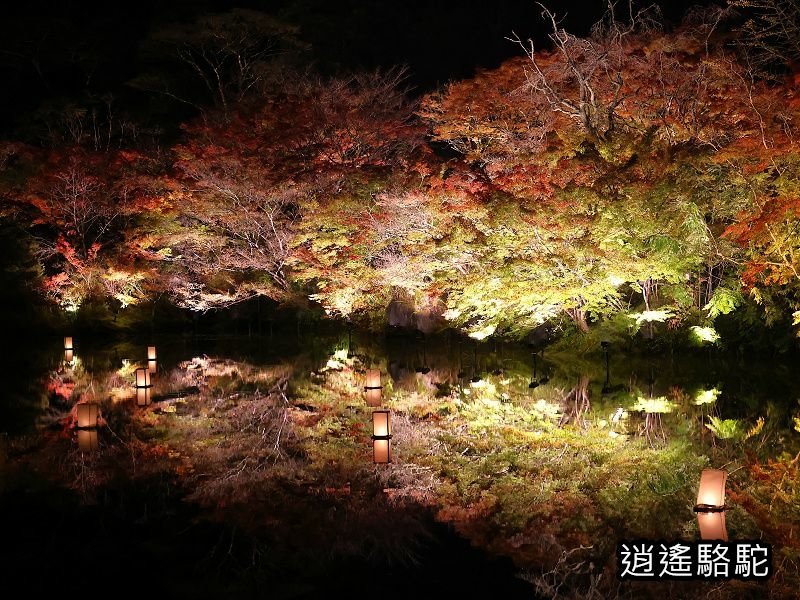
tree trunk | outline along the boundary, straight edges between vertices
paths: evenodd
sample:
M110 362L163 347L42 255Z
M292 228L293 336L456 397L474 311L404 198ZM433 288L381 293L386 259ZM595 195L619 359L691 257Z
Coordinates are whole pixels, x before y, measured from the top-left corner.
M567 309L566 312L573 320L581 333L586 333L590 330L586 319L586 312L579 308L574 308L572 309Z

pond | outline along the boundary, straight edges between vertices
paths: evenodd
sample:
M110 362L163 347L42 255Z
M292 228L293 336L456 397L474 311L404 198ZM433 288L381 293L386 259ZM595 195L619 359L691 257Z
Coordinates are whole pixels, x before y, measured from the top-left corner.
M205 597L309 598L343 594L354 596L483 594L508 597L692 597L712 593L725 597L772 595L794 597L798 580L800 497L796 458L800 449L800 388L792 361L704 352L689 355L631 356L610 345L580 356L563 346L547 348L474 341L456 336L379 336L330 330L314 334L216 338L152 336L146 340L73 338L71 351L64 339L29 340L8 345L6 394L0 407L4 562L36 591L79 590L101 585ZM728 475L724 533L731 540L759 540L773 546L773 575L766 583L738 581L620 582L616 546L624 540L697 540L701 534L694 508L702 469L723 469ZM374 410L389 410L391 439L372 440ZM392 462L376 465L388 449Z

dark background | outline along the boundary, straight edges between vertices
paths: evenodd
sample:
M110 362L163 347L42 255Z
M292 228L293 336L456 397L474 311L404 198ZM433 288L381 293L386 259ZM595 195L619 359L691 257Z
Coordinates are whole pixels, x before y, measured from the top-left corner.
M306 59L320 71L328 74L405 64L410 68L408 83L415 93L424 93L452 79L467 77L478 67L495 67L504 59L522 53L520 47L506 39L514 33L525 39L531 37L540 45L546 44L546 26L540 17L541 7L532 0L342 0L172 0L142 0L122 2L68 0L61 2L31 0L6 5L0 18L0 79L3 91L0 95L0 135L12 136L23 128L30 115L50 103L64 103L81 96L112 94L117 105L135 106L147 103L142 93L125 84L145 68L142 47L149 34L171 24L190 23L199 15L224 12L236 7L261 10L299 28L299 38L310 46ZM582 35L607 10L605 0L549 1L548 6L559 15L568 31ZM687 8L698 2L661 0L660 5L668 25L679 23ZM189 117L173 107L174 114L165 116L169 120Z

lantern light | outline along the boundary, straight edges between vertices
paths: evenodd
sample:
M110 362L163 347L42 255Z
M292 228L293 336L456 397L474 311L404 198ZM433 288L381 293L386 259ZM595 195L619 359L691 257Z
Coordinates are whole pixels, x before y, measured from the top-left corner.
M388 464L392 462L391 457L390 439L373 439L373 459L375 464Z
M697 500L694 510L697 514L699 532L701 540L722 540L727 542L728 539L725 520L725 491L727 476L726 471L718 469L704 469L701 474Z
M151 404L151 387L136 387L136 400L137 406L145 407Z
M382 393L382 388L366 388L366 400L367 406L372 407L377 407L381 405Z
M64 338L64 362L69 365L73 362L74 358L74 354L73 337L68 336Z
M701 540L721 540L727 542L728 538L724 511L718 511L714 512L697 512L698 527Z
M725 489L727 477L727 473L723 470L715 469L704 469L701 474L697 500L694 510L696 512L720 512L725 510Z
M367 406L374 407L380 406L382 396L381 373L379 369L367 369L366 374L366 386L365 384L366 400Z
M157 355L155 346L148 346L147 352L148 370L151 374L157 373Z
M384 464L391 463L391 419L389 410L378 410L372 412L373 426L373 459L376 464Z
M151 379L149 370L144 368L138 368L135 372L135 388L147 388L151 387Z
M88 453L96 451L98 448L98 432L92 428L87 430L78 430L77 435L79 450L83 453Z
M94 403L80 403L76 405L77 415L77 427L80 429L93 428L97 427L98 415L98 404Z
M379 389L382 387L381 382L381 374L379 369L368 369L366 372L366 382L365 389Z

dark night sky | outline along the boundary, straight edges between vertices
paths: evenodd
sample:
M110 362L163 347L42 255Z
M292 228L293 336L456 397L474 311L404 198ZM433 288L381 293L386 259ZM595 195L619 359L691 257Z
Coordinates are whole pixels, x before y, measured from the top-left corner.
M449 80L469 76L476 67L492 67L521 50L504 38L514 31L524 38L543 39L544 30L538 5L531 0L406 0L402 2L382 0L224 0L178 1L142 0L135 2L64 1L58 3L32 0L6 7L0 22L0 70L5 90L2 100L5 106L0 117L0 132L7 132L43 103L111 92L128 105L140 101L125 83L142 70L140 46L150 31L172 23L190 23L195 16L241 7L263 10L300 27L300 38L312 45L311 59L323 73L406 64L411 70L410 83L419 91L426 91ZM565 27L576 33L583 33L605 10L606 3L601 0L552 1L548 5L560 15L566 14ZM663 0L660 4L668 22L677 23L688 6L698 2Z

